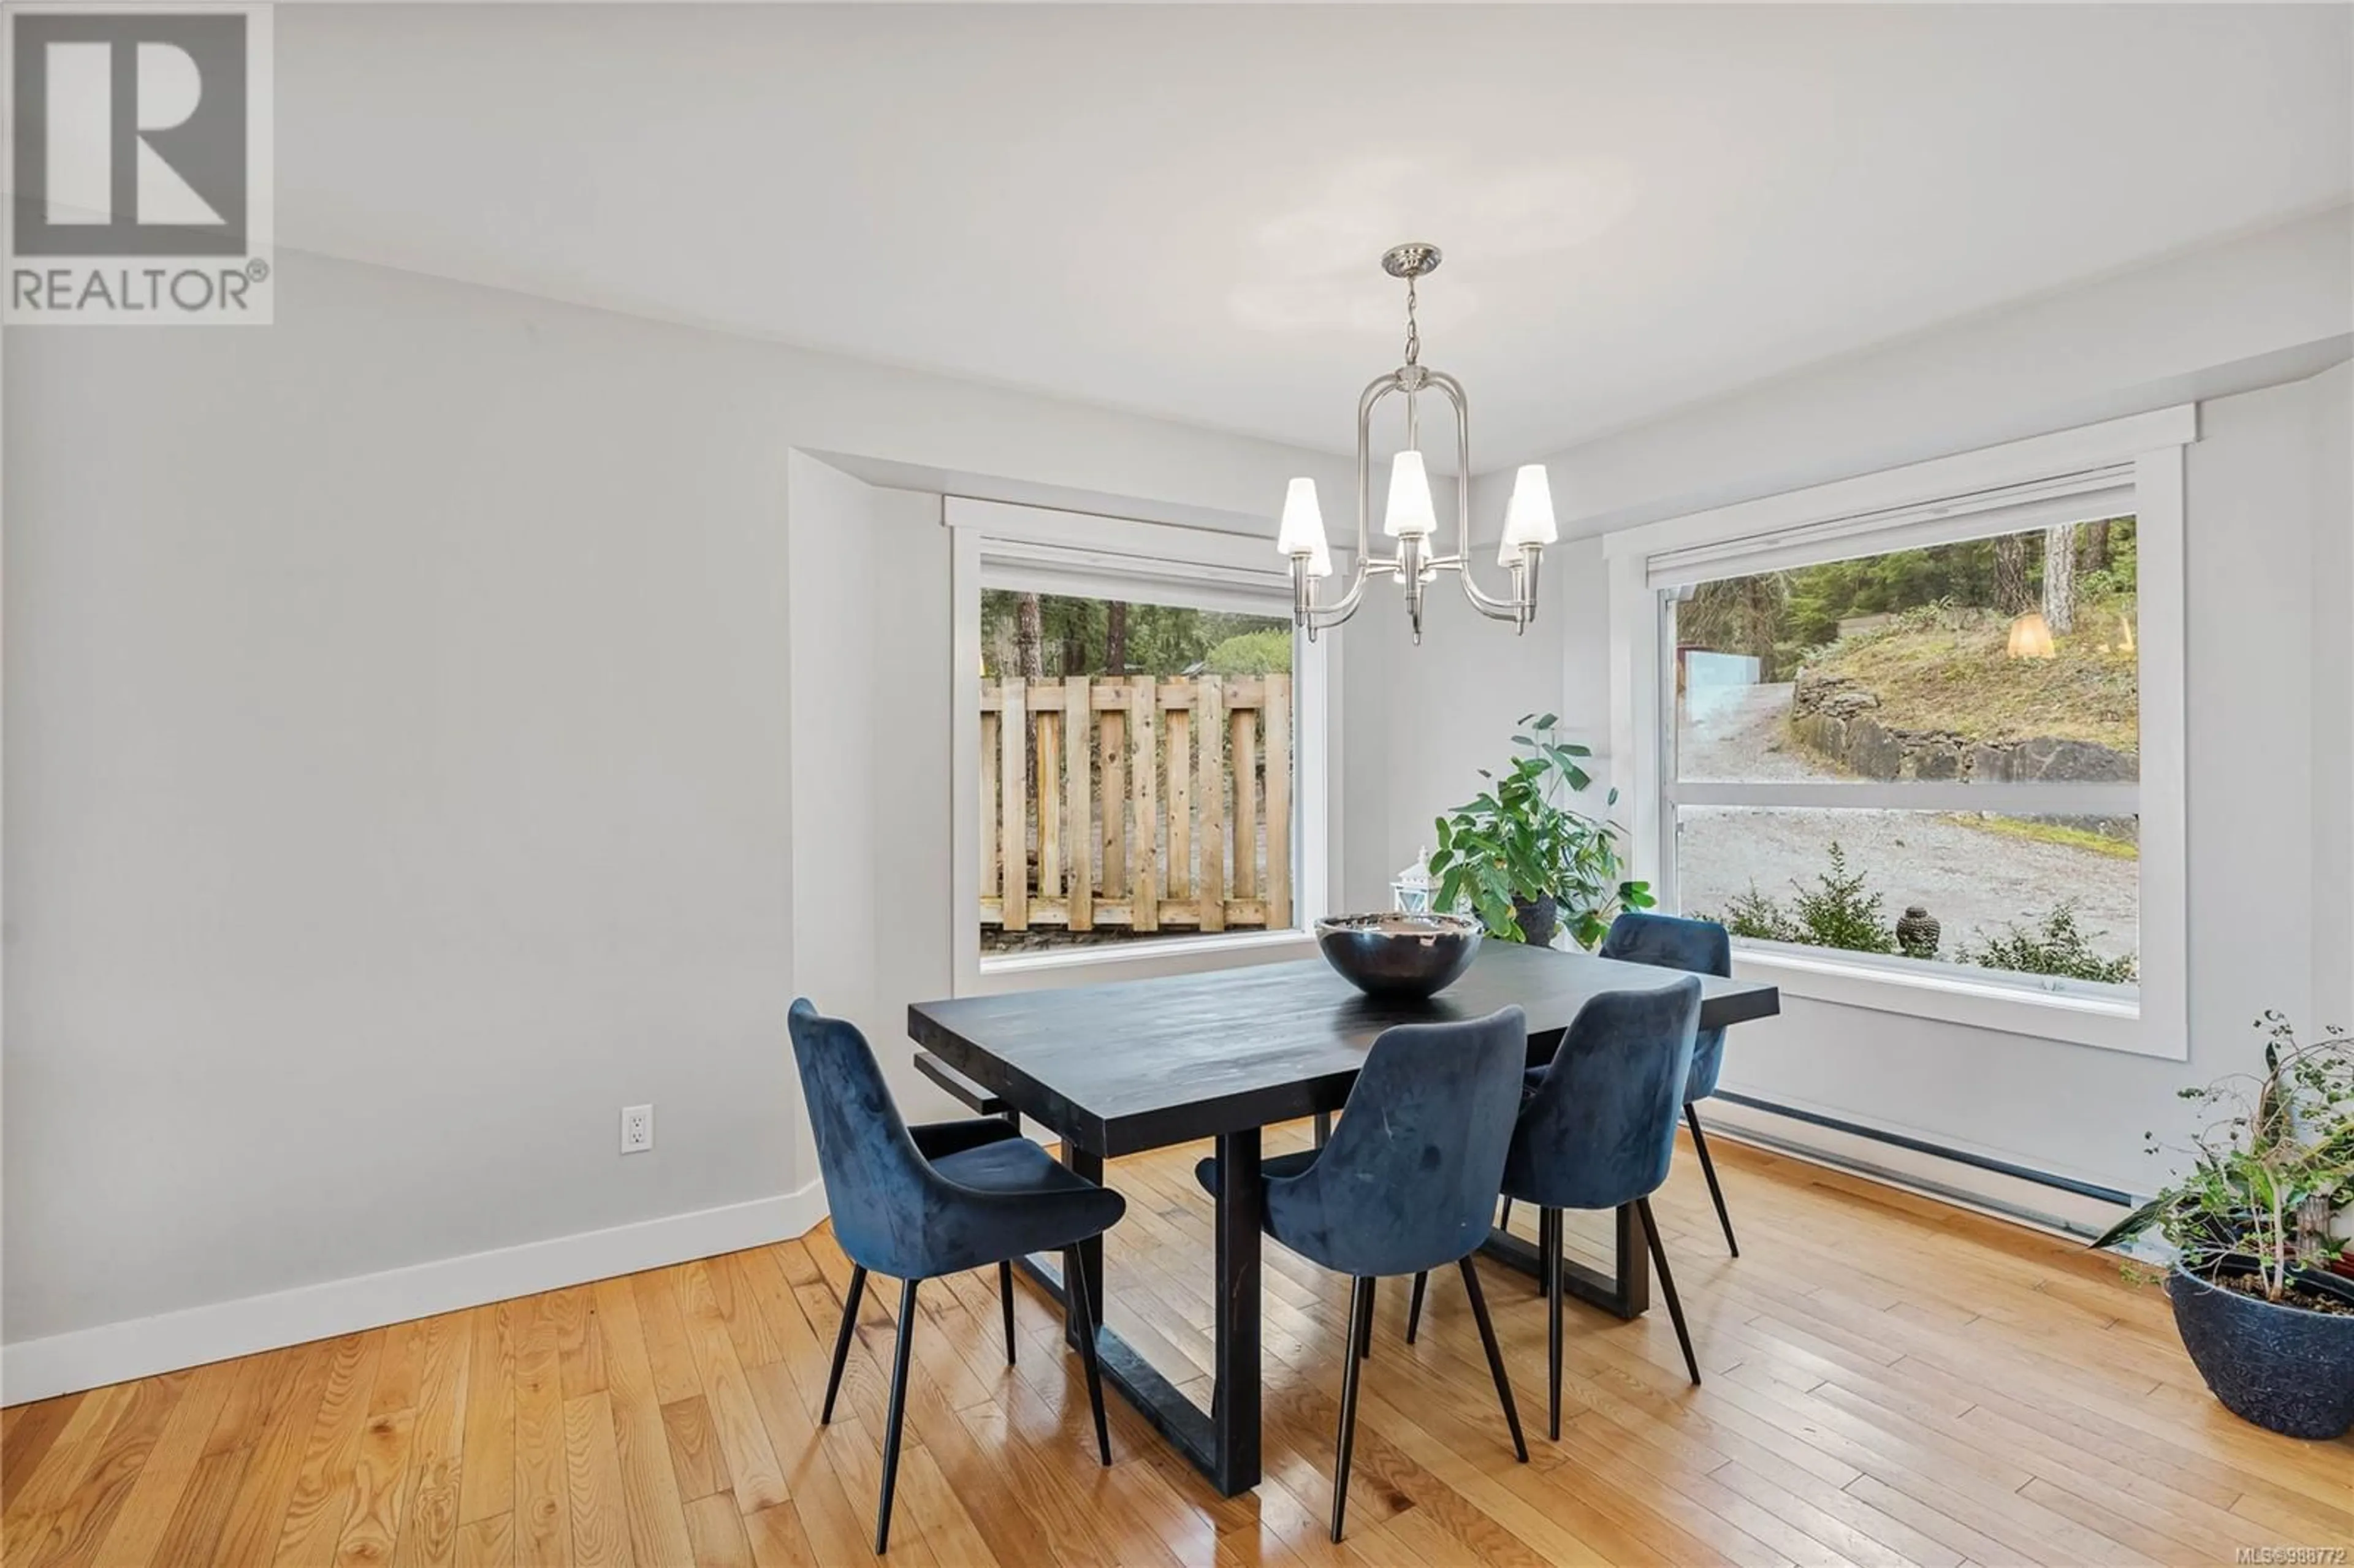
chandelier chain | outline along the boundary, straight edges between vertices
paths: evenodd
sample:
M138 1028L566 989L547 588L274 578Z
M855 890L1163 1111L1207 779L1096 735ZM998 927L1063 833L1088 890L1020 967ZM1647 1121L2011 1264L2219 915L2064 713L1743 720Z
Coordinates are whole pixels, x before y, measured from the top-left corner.
M1417 301L1415 277L1409 275L1406 279L1406 304L1407 330L1405 361L1407 366L1417 366L1420 347L1416 306Z

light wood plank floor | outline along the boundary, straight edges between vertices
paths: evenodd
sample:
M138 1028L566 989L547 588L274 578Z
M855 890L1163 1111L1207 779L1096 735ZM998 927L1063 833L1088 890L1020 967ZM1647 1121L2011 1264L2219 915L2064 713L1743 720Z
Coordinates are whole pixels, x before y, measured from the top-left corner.
M1403 1344L1404 1286L1384 1285L1363 1402L1347 1542L1324 1540L1346 1285L1271 1246L1267 1280L1267 1479L1253 1496L1220 1500L1114 1397L1112 1468L1096 1465L1077 1370L1043 1299L1022 1292L1020 1365L1004 1367L992 1279L976 1275L926 1285L891 1561L923 1565L1343 1563L1373 1568L1562 1563L1960 1564L2228 1563L2246 1546L2343 1547L2354 1534L2354 1443L2300 1445L2245 1426L2212 1404L2178 1345L2163 1298L2066 1243L1718 1140L1744 1256L1729 1261L1688 1149L1658 1207L1708 1381L1690 1388L1664 1311L1630 1325L1573 1308L1561 1443L1543 1441L1543 1313L1528 1280L1490 1268L1488 1290L1530 1429L1532 1464L1514 1465L1458 1281L1436 1278L1420 1344ZM788 1243L6 1410L1 1488L7 1568L73 1564L838 1564L867 1562L896 1287L869 1291L837 1421L815 1424L847 1265L824 1231ZM1111 1175L1132 1206L1110 1242L1113 1324L1207 1400L1209 1213L1184 1149L1119 1162Z

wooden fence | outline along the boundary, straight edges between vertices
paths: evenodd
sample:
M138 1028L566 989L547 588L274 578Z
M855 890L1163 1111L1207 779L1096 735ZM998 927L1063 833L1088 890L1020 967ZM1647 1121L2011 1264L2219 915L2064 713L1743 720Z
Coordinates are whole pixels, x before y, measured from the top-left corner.
M1292 920L1291 826L1293 787L1290 676L1158 681L1149 676L1074 676L1056 682L983 682L981 701L981 921L1012 930L1055 925L1077 931L1124 926L1140 933L1170 928L1288 927Z

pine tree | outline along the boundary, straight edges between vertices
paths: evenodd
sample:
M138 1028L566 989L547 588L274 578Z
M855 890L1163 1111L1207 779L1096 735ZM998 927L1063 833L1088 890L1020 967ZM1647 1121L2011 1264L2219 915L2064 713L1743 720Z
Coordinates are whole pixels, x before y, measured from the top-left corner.
M2042 607L2045 622L2053 634L2073 632L2076 595L2075 583L2077 524L2068 524L2048 528L2045 538Z
M1016 617L1016 650L1019 673L1025 680L1043 680L1043 619L1040 596L1026 592L1019 596Z
M1119 673L1126 671L1129 607L1125 601L1112 601L1108 605L1105 650L1103 668L1107 673Z
M1994 542L1994 576L1993 593L1996 608L2005 615L2018 615L2026 611L2032 603L2028 582L2028 538L2026 535L2014 534L1999 536Z
M2104 519L2084 524L2080 531L2076 563L2079 572L2095 572L2106 570L2110 563L2110 520Z

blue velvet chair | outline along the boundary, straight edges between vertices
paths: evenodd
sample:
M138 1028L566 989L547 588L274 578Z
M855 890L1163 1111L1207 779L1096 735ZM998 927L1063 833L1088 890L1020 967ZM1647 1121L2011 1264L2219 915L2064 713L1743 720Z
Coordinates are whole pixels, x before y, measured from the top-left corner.
M1668 1176L1674 1149L1677 1112L1693 1052L1702 988L1695 976L1657 991L1609 992L1593 998L1581 1009L1521 1115L1506 1168L1502 1191L1540 1209L1540 1251L1548 1297L1549 1435L1558 1440L1563 1355L1563 1210L1636 1207L1691 1382L1702 1382L1690 1336L1649 1200Z
M1487 1237L1513 1127L1527 1046L1525 1017L1516 1006L1476 1021L1394 1026L1373 1042L1336 1128L1323 1146L1264 1160L1264 1229L1276 1240L1315 1263L1352 1277L1331 1525L1331 1540L1342 1538L1361 1366L1370 1346L1375 1278L1459 1264L1517 1457L1525 1463L1527 1451L1507 1375L1470 1255ZM1197 1179L1215 1196L1221 1181L1218 1160L1209 1158L1197 1166Z
M1617 916L1599 950L1601 957L1720 977L1731 975L1731 948L1725 927L1712 922L1630 911ZM1739 1256L1738 1245L1695 1105L1715 1092L1722 1065L1725 1032L1721 1028L1701 1032L1697 1037L1691 1070L1683 1095L1683 1112L1731 1256Z
M789 1028L813 1130L835 1238L854 1265L822 1411L822 1422L830 1422L869 1271L902 1279L875 1550L885 1551L900 1447L917 1286L924 1279L997 1264L1005 1303L1008 1359L1013 1360L1010 1260L1060 1248L1102 1463L1111 1463L1091 1304L1076 1245L1102 1234L1124 1214L1124 1198L1076 1175L999 1118L986 1118L910 1128L903 1122L870 1045L853 1023L822 1015L805 998L791 1004Z
M1562 1371L1563 1210L1636 1207L1692 1383L1701 1381L1687 1327L1648 1198L1670 1173L1679 1101L1691 1067L1702 989L1697 977L1653 991L1605 992L1589 999L1567 1029L1551 1064L1532 1073L1502 1178L1503 1194L1538 1206L1540 1268L1548 1302L1549 1436L1558 1440ZM1426 1281L1416 1278L1406 1338L1414 1339Z
M1731 952L1728 932L1717 923L1628 911L1616 918L1599 950L1601 957L1724 978L1731 975ZM1737 1242L1695 1105L1714 1093L1721 1070L1725 1031L1720 1028L1699 1033L1692 1068L1685 1089L1683 1113L1731 1256L1739 1256ZM1530 1068L1526 1080L1532 1090L1547 1068ZM1509 1227L1511 1202L1507 1198L1500 1224Z

